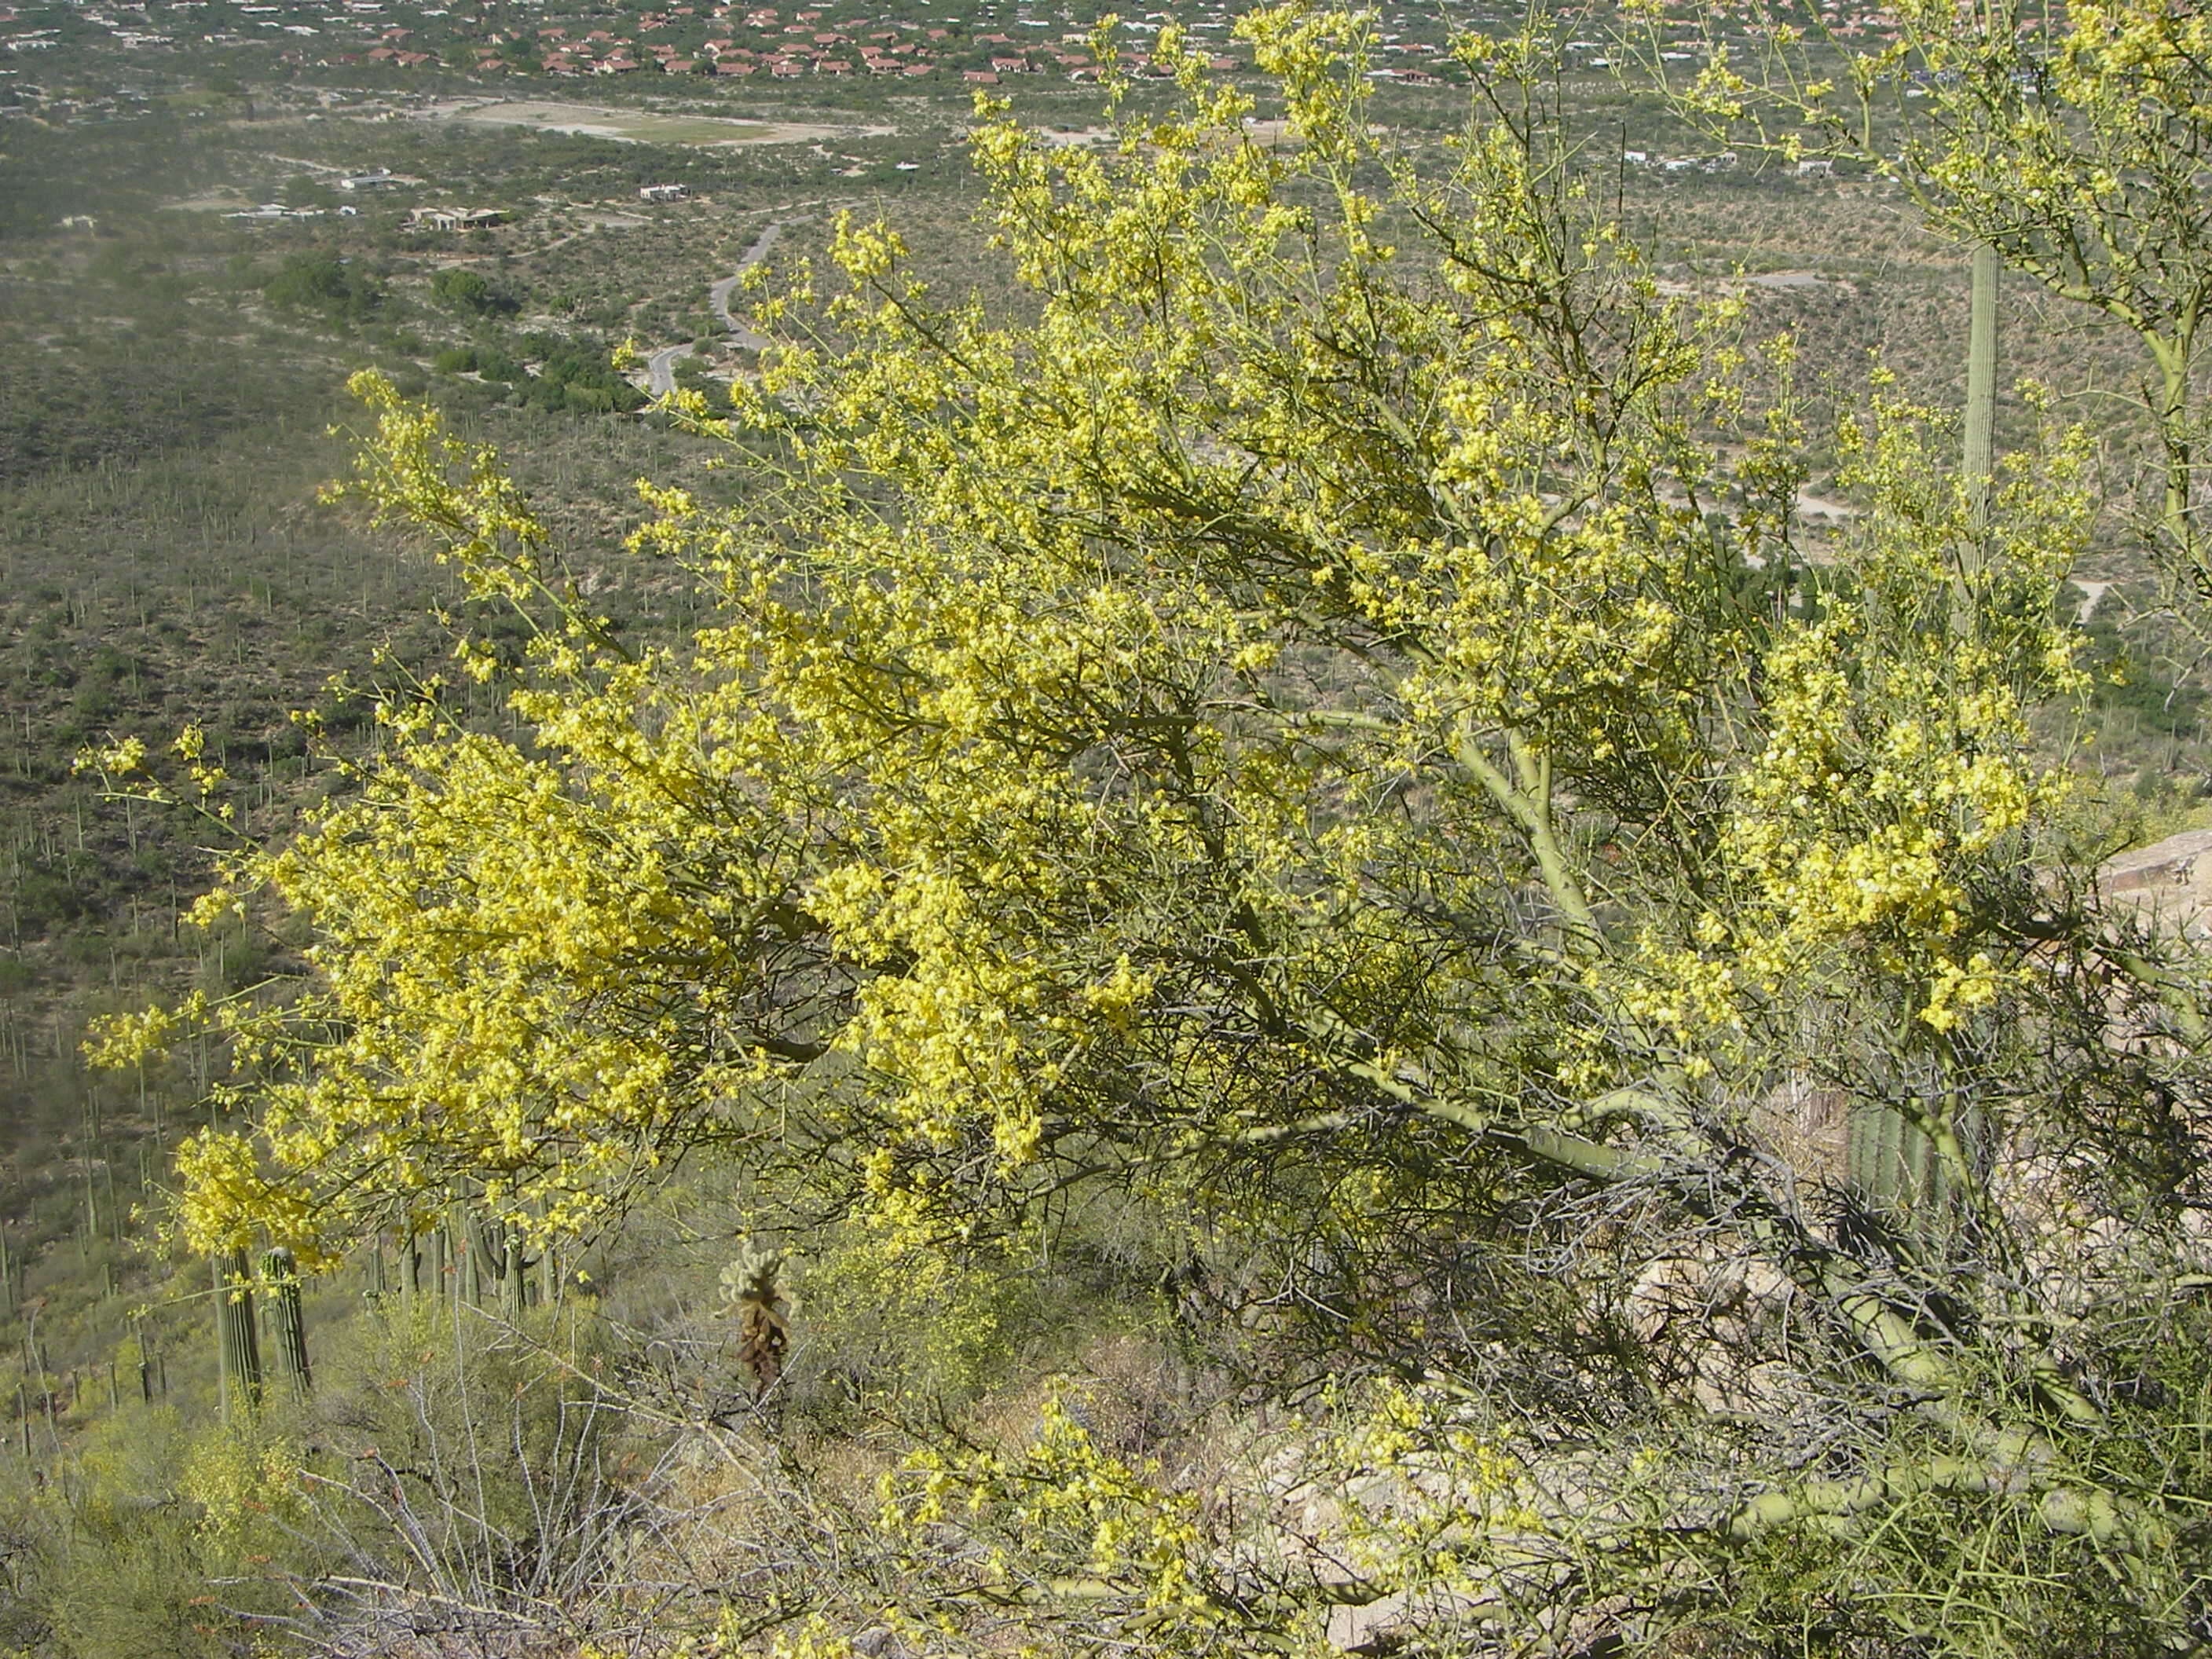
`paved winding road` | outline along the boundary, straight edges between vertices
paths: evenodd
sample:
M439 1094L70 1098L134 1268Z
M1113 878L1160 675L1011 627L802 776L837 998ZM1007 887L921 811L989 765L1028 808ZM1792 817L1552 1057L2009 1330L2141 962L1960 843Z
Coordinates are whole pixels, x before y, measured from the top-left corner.
M675 364L678 359L689 355L694 350L694 343L687 343L661 349L650 354L647 361L647 392L656 398L675 390Z
M769 222L739 260L736 271L710 285L709 296L712 311L736 344L757 352L771 343L731 313L729 300L748 270L763 260L773 246L785 225L800 221L787 220ZM657 398L675 389L675 366L678 360L692 352L694 344L685 343L661 349L647 356L647 391Z
M779 221L770 222L743 256L734 273L712 284L708 294L713 312L739 346L757 351L770 343L732 315L728 303L732 295L748 270L762 261L771 249L785 225L799 221Z

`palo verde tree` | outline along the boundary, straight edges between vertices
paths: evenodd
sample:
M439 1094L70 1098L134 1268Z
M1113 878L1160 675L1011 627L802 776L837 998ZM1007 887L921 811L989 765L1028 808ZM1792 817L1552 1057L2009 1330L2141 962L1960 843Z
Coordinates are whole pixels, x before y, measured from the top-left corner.
M1790 343L1743 341L1735 305L1667 295L1581 183L1540 40L1462 45L1476 94L1441 164L1398 151L1369 124L1362 23L1294 5L1241 23L1288 106L1288 138L1263 144L1170 27L1158 48L1182 95L1100 149L1048 146L991 107L973 135L998 243L1033 299L1017 324L924 292L886 228L846 223L833 262L762 307L784 337L727 416L678 399L749 485L737 506L655 487L635 550L702 586L716 614L681 647L627 644L557 580L540 526L495 461L365 376L377 423L355 489L538 628L521 671L465 640L460 671L506 684L526 741L465 729L428 688L385 703L387 744L295 840L239 857L210 906L283 904L315 933L297 994L194 1011L230 1039L229 1121L185 1150L183 1224L210 1249L266 1237L317 1263L367 1229L423 1225L462 1182L521 1228L586 1227L654 1164L703 1146L793 1194L950 1249L1080 1183L1117 1183L1199 1231L1229 1220L1373 1284L1357 1326L1394 1325L1399 1373L1520 1427L1358 1584L1254 1581L1181 1532L1133 1567L1124 1593L1163 1649L1289 1640L1316 1601L1441 1585L1462 1608L1551 1607L1499 1639L1541 1646L1573 1618L1757 1643L1785 1626L1838 1650L2025 1651L2061 1632L2082 1651L2157 1650L2201 1616L2203 1366L2191 1358L2203 1026L2187 961L2091 908L2069 865L2066 757L2033 722L2080 684L2055 597L2093 512L2079 434L2007 458L1985 501L1947 466L1952 429L1875 383L1839 437L1871 510L1815 565L1798 540ZM1409 1270L1479 1255L1494 1287L1540 1279L1592 1302L1563 1325L1589 1350L1607 1296L1666 1261L1754 1279L1773 1314L1721 1394L1668 1386L1649 1328L1577 1360L1603 1388L1516 1395L1480 1306L1425 1300ZM1945 1212L1911 1224L1854 1203L1789 1103L1817 1092L1881 1103L1945 1171ZM1558 1474L1557 1435L1618 1458ZM123 1049L179 1015L111 1026Z

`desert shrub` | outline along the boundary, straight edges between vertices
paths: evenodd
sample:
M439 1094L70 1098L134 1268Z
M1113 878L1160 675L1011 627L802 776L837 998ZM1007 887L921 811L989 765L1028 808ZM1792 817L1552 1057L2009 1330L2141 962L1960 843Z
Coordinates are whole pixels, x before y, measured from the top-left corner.
M449 309L467 316L507 315L520 309L520 300L509 289L466 267L450 267L435 271L429 284L434 298Z
M541 1310L510 1328L478 1311L431 1299L411 1315L392 1307L350 1323L348 1339L319 1364L319 1394L307 1418L332 1462L307 1486L313 1524L396 1597L454 1595L501 1607L548 1593L624 1524L630 1505L606 1472L623 1435L623 1419L598 1378L610 1361L588 1319L566 1322Z
M298 1514L299 1450L272 1425L191 1426L172 1407L131 1409L101 1420L79 1444L72 1468L19 1499L18 1521L33 1540L27 1599L46 1627L54 1650L82 1659L130 1654L190 1656L233 1653L258 1620L283 1612L290 1599L277 1584L263 1581L258 1568L281 1553L309 1574L317 1564L301 1558L292 1522Z
M277 271L263 284L264 296L280 309L316 313L334 320L357 321L373 313L383 301L384 288L375 276L358 262L325 252L289 254Z
M1005 1367L1020 1339L1035 1332L1042 1310L1019 1276L1007 1274L1004 1262L951 1258L857 1228L835 1237L807 1269L800 1292L802 1324L791 1382L800 1404L832 1417L852 1407L928 1402L956 1407L970 1401Z

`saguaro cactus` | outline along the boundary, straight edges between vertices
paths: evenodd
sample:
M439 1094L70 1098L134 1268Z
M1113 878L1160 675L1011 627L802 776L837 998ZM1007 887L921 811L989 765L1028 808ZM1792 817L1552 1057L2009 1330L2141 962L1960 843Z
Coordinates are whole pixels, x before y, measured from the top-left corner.
M448 1203L446 1231L453 1273L453 1293L458 1305L482 1306L483 1248L480 1230L465 1199L457 1195Z
M1954 632L1963 637L1973 626L1976 587L1983 572L1995 469L1995 428L1998 358L1998 309L2001 264L1994 247L1978 244L1972 253L1966 390L1961 470L1968 508L1969 529L1957 553L1952 605ZM1945 1209L1954 1196L1951 1171L1938 1155L1932 1138L1894 1106L1866 1100L1853 1106L1848 1127L1846 1179L1863 1201L1898 1218L1911 1218L1923 1229ZM1971 1155L1981 1143L1978 1118L1952 1126Z
M1986 529L1993 479L1998 343L1997 314L2001 266L1996 248L1978 244L1972 256L1966 408L1965 411L1963 469L1977 539ZM1971 574L1979 574L1978 538L1972 550Z
M270 1316L280 1366L289 1382L295 1399L305 1400L312 1388L312 1377L306 1340L301 1292L295 1260L290 1249L278 1246L266 1252L262 1258L263 1278L269 1289Z
M526 1240L520 1228L504 1218L494 1217L486 1229L493 1250L489 1264L497 1270L497 1303L501 1317L512 1322L520 1317L526 1302L525 1267L526 1258Z
M246 1410L258 1407L261 1401L263 1380L248 1260L244 1249L218 1255L214 1261L218 1338L219 1377L223 1420L231 1421L234 1401L242 1401Z
M1895 1106L1879 1101L1856 1102L1849 1117L1845 1171L1850 1185L1863 1202L1893 1219L1921 1216L1939 1200L1947 1186L1932 1139Z
M458 1206L461 1221L459 1231L464 1242L465 1258L463 1299L475 1307L495 1305L501 1316L512 1320L521 1313L523 1242L519 1231L503 1218L472 1206Z

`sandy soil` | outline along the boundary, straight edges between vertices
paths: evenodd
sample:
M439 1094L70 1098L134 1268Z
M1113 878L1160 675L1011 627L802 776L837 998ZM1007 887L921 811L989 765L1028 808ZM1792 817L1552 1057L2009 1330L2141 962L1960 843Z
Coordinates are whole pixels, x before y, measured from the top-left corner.
M629 142L715 146L815 143L854 136L854 130L824 125L752 121L687 114L669 114L553 100L451 100L433 106L428 112L431 117L494 125L513 125Z

